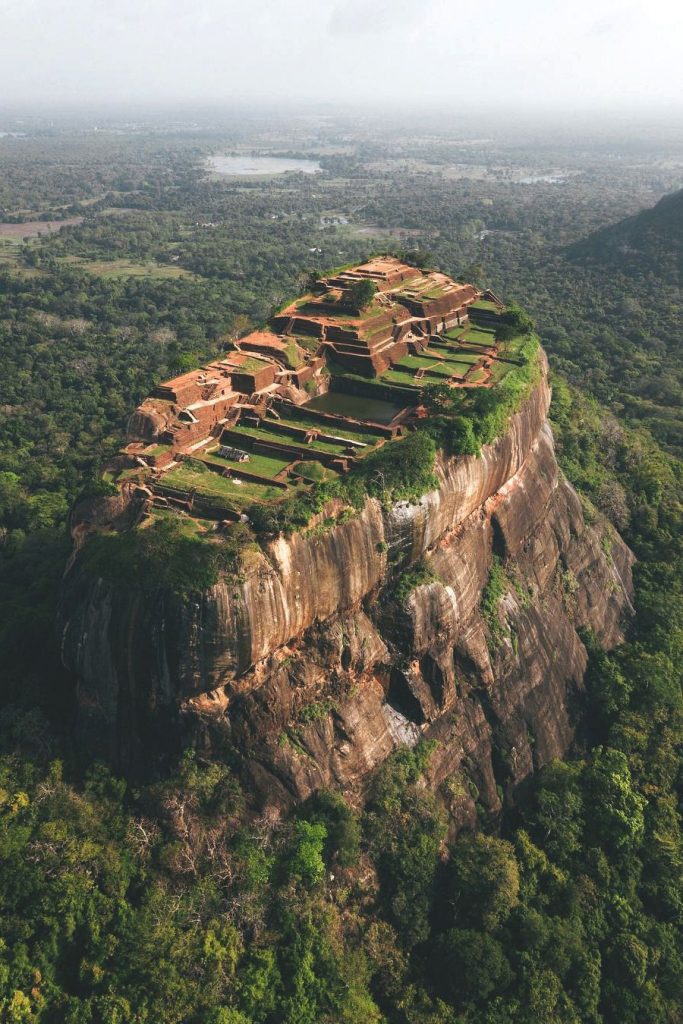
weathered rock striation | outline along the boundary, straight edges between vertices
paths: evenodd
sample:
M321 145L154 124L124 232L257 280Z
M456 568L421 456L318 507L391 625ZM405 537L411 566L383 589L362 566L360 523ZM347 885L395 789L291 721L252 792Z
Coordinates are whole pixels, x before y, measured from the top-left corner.
M111 586L86 574L76 556L65 578L61 614L63 660L77 675L82 731L92 748L124 770L138 770L152 758L190 742L201 751L234 758L262 802L287 805L324 786L338 787L352 798L362 793L371 770L398 746L425 738L439 741L430 767L430 783L445 796L456 821L474 820L476 799L492 812L537 767L568 750L575 730L575 699L582 689L587 656L579 631L589 628L606 648L619 643L623 616L630 610L632 553L608 525L587 522L579 498L557 468L547 416L550 394L545 370L541 381L499 439L476 457L438 458L439 487L415 504L399 503L386 508L372 498L355 517L250 549L241 580L223 580L209 591L187 599L164 591L151 595ZM419 560L431 569L431 579L398 600L395 582ZM494 560L505 590L492 616L482 611L482 598Z

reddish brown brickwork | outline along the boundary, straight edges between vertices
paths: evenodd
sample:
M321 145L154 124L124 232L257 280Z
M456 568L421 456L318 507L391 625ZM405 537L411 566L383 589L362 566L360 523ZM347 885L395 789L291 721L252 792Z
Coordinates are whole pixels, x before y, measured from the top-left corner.
M272 319L268 328L257 330L236 341L224 355L207 366L180 375L157 386L129 420L129 443L123 453L159 470L179 459L195 455L240 421L244 412L259 417L283 403L305 404L311 395L327 389L327 378L321 373L330 359L343 370L370 378L378 377L408 355L420 355L441 332L468 321L470 305L482 296L472 285L457 283L441 273L416 269L390 256L381 256L355 267L341 270L318 282L311 293L293 302ZM358 309L357 284L368 280L376 286L376 292L363 309Z

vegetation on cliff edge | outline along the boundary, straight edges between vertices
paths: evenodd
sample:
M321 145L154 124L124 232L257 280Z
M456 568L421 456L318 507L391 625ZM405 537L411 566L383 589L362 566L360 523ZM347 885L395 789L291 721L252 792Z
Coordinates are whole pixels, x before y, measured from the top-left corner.
M442 384L428 386L425 390L425 402L429 415L425 428L434 438L438 445L450 454L478 455L483 445L490 444L503 433L509 417L519 410L524 401L541 378L540 343L529 322L529 333L516 335L508 344L504 359L514 365L492 388L454 389Z
M174 517L155 521L143 529L136 529L120 533L98 533L88 539L81 552L79 566L89 575L103 579L119 587L139 589L149 592L169 591L181 595L208 590L224 575L233 575L239 572L240 556L247 545L253 542L253 535L245 524L237 523L226 533L215 539L203 539L193 531L186 530L181 520Z

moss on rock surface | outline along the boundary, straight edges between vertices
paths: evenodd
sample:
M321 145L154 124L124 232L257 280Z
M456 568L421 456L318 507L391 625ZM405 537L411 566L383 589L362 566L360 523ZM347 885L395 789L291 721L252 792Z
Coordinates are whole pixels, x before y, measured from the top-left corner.
M241 551L254 537L243 524L235 524L235 529L215 540L204 539L179 519L165 518L156 521L144 529L120 533L96 534L88 540L81 555L81 564L86 572L115 586L150 592L167 590L179 596L210 589L223 574L233 574L238 570Z

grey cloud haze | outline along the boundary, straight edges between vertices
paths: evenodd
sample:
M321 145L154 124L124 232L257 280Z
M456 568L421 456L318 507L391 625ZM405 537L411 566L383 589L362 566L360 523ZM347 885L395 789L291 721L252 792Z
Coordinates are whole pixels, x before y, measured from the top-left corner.
M392 34L404 30L409 23L413 24L426 17L434 4L429 2L417 3L411 0L381 0L371 5L365 0L349 0L337 4L333 7L328 23L328 28L333 35L339 34L352 36L370 34Z
M467 4L445 0L248 0L195 0L191 3L168 0L0 0L0 95L3 105L47 102L222 102L248 99L407 102L437 101L457 107L477 105L560 105L577 107L647 105L680 100L683 90L680 54L683 41L683 12L679 0L575 0L571 5L541 0L481 0Z

